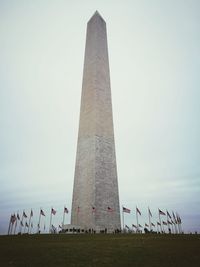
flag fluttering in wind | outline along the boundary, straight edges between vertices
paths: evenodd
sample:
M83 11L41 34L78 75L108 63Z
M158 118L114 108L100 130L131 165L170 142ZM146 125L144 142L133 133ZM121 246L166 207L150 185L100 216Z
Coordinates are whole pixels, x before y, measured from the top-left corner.
M179 215L177 213L177 223L180 224L181 224L181 219Z
M56 230L56 227L52 224L52 229L55 233Z
M175 224L177 224L176 215L175 217L174 211L173 213L172 211L173 217Z
M152 214L149 208L148 209L149 214L152 218Z
M162 215L166 215L163 211L159 209L159 214Z
M56 210L52 208L51 211L51 212L54 216L56 214Z
M140 217L141 216L141 212L136 206L136 212L139 213Z
M130 209L123 207L123 212L128 213L132 212L131 211Z
M17 219L18 218L14 215L16 214L12 215L11 216L11 223L14 224Z
M68 214L69 210L68 212L68 209L64 206L63 218L62 225L64 225L65 218L65 214ZM79 212L79 208L78 206L78 211L76 212Z
M64 208L64 213L68 213L69 212L67 208L65 206Z
M171 216L167 210L167 215L171 220Z
M45 216L44 212L41 208L40 213L41 215Z

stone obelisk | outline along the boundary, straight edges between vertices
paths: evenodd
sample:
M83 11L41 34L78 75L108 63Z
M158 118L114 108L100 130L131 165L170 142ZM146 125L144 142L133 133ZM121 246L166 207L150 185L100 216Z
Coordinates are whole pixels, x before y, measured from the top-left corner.
M112 110L110 80L108 54L107 41L106 24L104 20L97 11L96 11L87 24L87 32L85 54L83 76L81 105L79 130L74 181L72 205L71 224L80 226L85 229L92 229L98 232L105 229L110 232L121 228L120 218L119 199L114 136Z

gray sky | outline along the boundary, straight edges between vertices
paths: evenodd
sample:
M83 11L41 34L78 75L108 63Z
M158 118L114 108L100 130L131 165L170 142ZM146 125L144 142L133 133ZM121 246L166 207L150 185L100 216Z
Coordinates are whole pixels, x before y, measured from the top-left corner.
M47 215L45 221L49 227L49 215L51 205L58 211L52 222L57 226L62 220L62 212L64 203L70 210L72 193L78 130L85 39L87 22L96 10L100 12L107 24L112 97L119 185L121 204L132 210L131 214L125 216L125 224L135 223L135 208L137 204L143 215L140 219L141 224L147 221L147 207L150 206L153 216L153 222L157 221L157 208L177 211L181 215L185 232L200 230L200 119L199 91L200 77L199 73L200 65L200 19L199 15L200 1L158 0L131 0L123 1L112 0L90 1L44 0L26 1L18 0L12 1L0 0L0 129L0 234L6 234L10 213L25 210L28 214L33 207L35 227L38 220L39 208L42 207ZM70 216L68 215L65 222L69 222Z

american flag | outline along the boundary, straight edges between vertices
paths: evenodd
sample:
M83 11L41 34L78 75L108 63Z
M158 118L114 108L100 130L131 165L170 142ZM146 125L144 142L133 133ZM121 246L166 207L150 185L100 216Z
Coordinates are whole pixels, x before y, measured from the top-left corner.
M149 208L148 209L149 214L152 218L152 214Z
M140 210L136 207L136 212L140 214L141 217L141 213Z
M172 212L175 224L176 223L177 224L176 216L175 216L174 212Z
M65 206L64 208L64 213L68 213L69 212L67 208Z
M56 213L56 209L55 211L52 207L51 212L54 216Z
M42 209L41 208L40 213L41 215L45 216L45 215Z
M159 209L159 214L164 215L166 215L163 211Z
M15 222L17 218L16 218L15 214L13 215L11 215L11 223L14 224L14 222Z
M171 216L167 210L167 215L171 220Z
M130 209L123 207L123 212L128 213L132 212L131 211Z

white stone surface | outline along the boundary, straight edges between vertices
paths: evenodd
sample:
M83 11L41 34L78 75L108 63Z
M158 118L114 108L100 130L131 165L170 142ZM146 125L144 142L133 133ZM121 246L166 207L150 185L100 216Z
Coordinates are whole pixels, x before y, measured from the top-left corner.
M84 65L80 117L79 131L75 171L71 220L71 224L75 225L79 225L86 229L92 228L97 231L106 229L110 232L121 227L120 216L118 186L116 161L112 112L110 80L107 41L106 24L97 11L93 16L88 22ZM108 211L109 206L113 211ZM95 211L91 208L95 206Z

